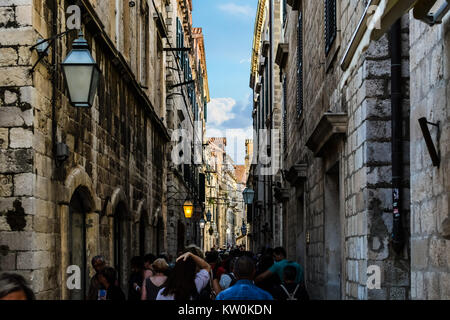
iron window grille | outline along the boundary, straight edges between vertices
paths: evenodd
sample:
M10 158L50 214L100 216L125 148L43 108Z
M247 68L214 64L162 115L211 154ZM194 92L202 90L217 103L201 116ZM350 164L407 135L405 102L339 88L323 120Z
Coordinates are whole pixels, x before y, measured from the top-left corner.
M336 38L337 34L336 8L336 0L325 0L325 45L326 45L325 49L326 55L328 55Z
M297 116L300 117L303 112L303 27L302 14L300 11L299 15L298 24L297 55Z

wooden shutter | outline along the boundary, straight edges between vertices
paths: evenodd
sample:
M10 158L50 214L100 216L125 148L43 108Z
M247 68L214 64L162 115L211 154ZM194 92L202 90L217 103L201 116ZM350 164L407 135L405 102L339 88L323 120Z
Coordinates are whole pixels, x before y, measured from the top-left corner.
M283 81L283 129L283 149L285 154L287 150L287 143L288 141L287 136L288 132L287 119L287 105L288 107L287 100L287 81L286 76L284 76Z
M328 55L330 51L335 39L336 39L337 32L336 9L336 0L325 0L325 42L326 48L325 46L326 55Z
M177 16L176 23L176 44L177 48L181 48L181 23L178 17ZM180 61L181 63L182 54L181 56L181 51L177 51L177 57Z
M302 115L303 109L303 31L302 14L300 11L299 15L298 26L298 32L297 55L297 114L299 118Z

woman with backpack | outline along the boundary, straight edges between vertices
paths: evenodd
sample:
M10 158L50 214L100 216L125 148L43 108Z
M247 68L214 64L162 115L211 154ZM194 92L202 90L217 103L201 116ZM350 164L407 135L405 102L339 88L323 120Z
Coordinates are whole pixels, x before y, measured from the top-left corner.
M283 271L283 283L278 285L274 288L272 293L275 300L282 301L309 301L309 297L307 292L303 281L299 283L296 282L297 274L297 270L295 266L286 266Z
M187 252L179 257L177 260L174 268L166 282L165 288L160 290L157 296L156 300L172 300L181 301L198 300L203 289L209 284L211 267L206 261L190 252Z

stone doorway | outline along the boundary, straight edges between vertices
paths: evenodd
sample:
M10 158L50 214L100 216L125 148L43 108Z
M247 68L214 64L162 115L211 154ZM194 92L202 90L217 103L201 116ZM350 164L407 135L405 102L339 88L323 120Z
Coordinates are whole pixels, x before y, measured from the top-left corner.
M89 287L89 265L87 257L87 215L89 212L86 196L83 192L82 188L78 188L72 196L69 206L69 233L68 242L69 266L79 266L81 279L81 290L74 289L69 291L69 300L86 300L87 296L87 291Z
M129 262L131 258L130 255L131 249L129 245L130 242L129 223L128 215L126 206L123 202L119 202L115 210L114 215L113 225L114 235L114 267L117 273L118 281L124 291L127 292L127 286L128 268Z
M325 300L341 300L342 284L342 268L341 245L342 241L341 234L341 213L340 190L340 183L339 162L327 172L325 179L324 195L325 211L325 228L324 232L325 268Z

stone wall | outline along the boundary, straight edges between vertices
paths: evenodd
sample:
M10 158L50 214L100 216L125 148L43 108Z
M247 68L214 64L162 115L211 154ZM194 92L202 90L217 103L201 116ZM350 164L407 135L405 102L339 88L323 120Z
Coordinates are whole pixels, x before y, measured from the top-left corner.
M324 14L324 4L316 1L303 1L301 7L303 18L303 114L296 118L297 96L297 34L298 12L288 8L288 18L284 33L284 41L289 43L289 56L284 72L287 78L287 144L284 169L289 170L296 164L305 164L307 169L304 182L293 185L285 182L285 187L290 189L290 199L286 205L285 216L285 241L288 251L289 258L298 260L306 269L305 275L309 291L314 298L373 299L405 299L409 297L409 260L407 243L403 253L398 255L393 252L390 243L392 228L392 199L390 95L390 54L387 35L372 44L368 50L346 74L341 70L340 62L365 8L365 2L337 1L337 37L329 55L325 56L324 29ZM321 155L317 157L306 145L317 129L320 121L325 113L346 114L348 118L348 126L344 136L327 144ZM408 19L404 18L402 23L403 43L404 121L408 123L409 76ZM409 142L408 126L405 126L404 190L404 216L409 216ZM371 264L380 266L382 274L382 290L366 290L367 269ZM409 222L407 218L404 223L407 234Z
M446 14L442 24L430 27L424 23L411 18L410 31L411 59L411 117L410 121L411 135L411 269L411 299L450 299L450 241L449 192L450 188L449 169L450 122L449 118L448 93L449 83L448 60L450 51L449 42L450 37L449 32L450 15ZM439 128L429 125L432 138L440 156L440 167L434 167L431 160L418 120L425 116L430 123L439 123ZM438 1L439 6L443 1Z
M2 180L0 203L0 233L1 261L0 270L20 272L30 279L39 299L51 299L68 298L69 294L65 288L66 269L70 261L69 242L70 201L73 195L80 190L85 203L87 231L86 247L88 263L93 256L100 254L105 256L108 264L114 265L114 223L118 223L116 208L124 208L123 255L121 278L125 290L130 257L139 254L139 223L145 223L145 251L155 251L155 233L158 220L165 219L165 178L166 174L165 145L169 136L149 100L137 84L135 75L129 71L120 52L110 46L108 34L101 34L91 23L83 28L92 53L102 72L98 93L93 108L84 110L72 108L67 98L60 67L58 67L55 79L55 104L52 105L52 81L51 62L54 55L58 66L66 55L76 34L72 34L59 41L48 57L38 64L34 74L28 73L37 59L36 52L31 53L29 46L37 42L38 37L45 38L52 36L52 10L58 10L58 32L64 31L65 16L61 16L68 5L67 1L60 2L61 7L55 8L52 1L37 2L31 1L0 1L0 47L2 51L0 69L0 130L1 134L0 173ZM71 152L65 163L56 163L53 147L58 141L67 144ZM109 21L105 15L92 18ZM152 33L156 29L152 23Z

